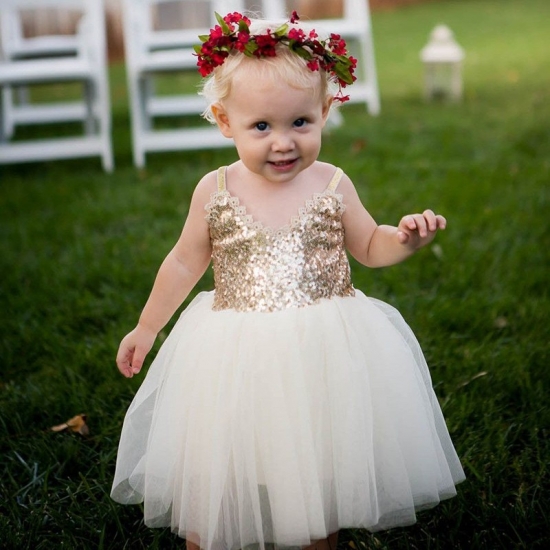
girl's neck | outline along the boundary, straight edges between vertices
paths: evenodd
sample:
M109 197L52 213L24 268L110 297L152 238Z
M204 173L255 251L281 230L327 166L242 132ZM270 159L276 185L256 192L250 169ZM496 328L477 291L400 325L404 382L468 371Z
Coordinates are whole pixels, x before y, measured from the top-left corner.
M246 212L252 216L255 221L259 221L266 227L277 229L287 225L290 221L313 195L324 191L334 173L335 167L329 164L318 161L298 174L294 179L284 183L272 182L248 170L241 161L237 162L229 166L226 175L226 189L230 194L238 199L240 204L246 208Z
M284 182L276 181L272 181L248 169L240 159L228 167L227 174L227 178L230 186L241 189L243 187L253 187L260 191L264 191L267 193L272 193L284 192L286 189L300 187L308 187L308 183L315 179L315 174L319 171L319 166L323 164L317 161L312 165L301 171L292 179Z

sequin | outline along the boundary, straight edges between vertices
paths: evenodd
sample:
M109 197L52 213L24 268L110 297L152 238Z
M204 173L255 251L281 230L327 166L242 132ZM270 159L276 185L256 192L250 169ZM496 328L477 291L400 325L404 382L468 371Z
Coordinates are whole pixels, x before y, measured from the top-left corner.
M283 228L275 231L254 220L239 203L238 198L231 195L223 184L206 207L212 245L212 260L215 284L214 310L233 309L239 311L256 311L269 312L315 304L321 299L336 296L353 296L355 292L351 282L349 262L345 251L342 218L345 207L342 201L342 196L334 192L332 185L309 200L292 222Z

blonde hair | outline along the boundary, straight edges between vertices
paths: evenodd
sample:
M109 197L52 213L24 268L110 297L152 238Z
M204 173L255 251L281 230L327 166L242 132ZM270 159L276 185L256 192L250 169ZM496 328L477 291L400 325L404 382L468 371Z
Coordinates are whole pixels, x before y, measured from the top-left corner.
M211 106L217 103L221 103L230 95L233 81L237 73L248 72L251 78L262 79L270 77L283 82L294 88L302 90L311 90L313 99L318 99L325 101L333 97L337 89L334 79L324 70L314 71L308 68L307 61L292 51L286 45L278 43L276 47L276 56L259 58L246 56L239 52L232 51L221 66L216 67L212 73L203 81L199 94L206 98L207 106L202 115L205 119L212 123L216 122L212 112ZM252 20L250 28L252 34L261 34L278 28L281 23L262 20ZM303 25L294 24L290 26L309 32Z

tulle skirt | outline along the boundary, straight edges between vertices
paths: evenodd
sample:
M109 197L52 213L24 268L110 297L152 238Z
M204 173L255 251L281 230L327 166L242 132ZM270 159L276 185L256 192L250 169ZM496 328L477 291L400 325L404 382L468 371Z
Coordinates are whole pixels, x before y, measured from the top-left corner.
M434 392L426 363L413 333L394 308L357 291L355 297L325 299L316 305L268 313L211 310L213 293L200 293L183 313L160 350L125 416L111 498L125 504L144 502L145 524L152 527L170 526L173 531L207 549L237 549L253 543L300 547L345 527L360 527L373 531L415 523L415 512L456 494L455 484L465 479Z

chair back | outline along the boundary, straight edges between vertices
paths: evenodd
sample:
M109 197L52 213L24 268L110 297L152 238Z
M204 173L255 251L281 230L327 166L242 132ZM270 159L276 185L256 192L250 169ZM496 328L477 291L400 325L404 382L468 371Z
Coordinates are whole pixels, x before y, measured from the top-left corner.
M232 142L220 134L217 129L197 117L200 126L184 127L167 130L155 129L154 120L159 117L174 117L199 115L206 106L205 100L194 92L170 95L157 93L155 84L157 77L170 72L192 72L198 80L197 61L193 46L199 42L198 36L206 34L216 23L215 12L224 15L229 12L244 11L245 0L123 0L123 22L126 69L130 103L134 164L139 167L145 166L145 153L159 151L193 149L229 146Z
M103 57L106 45L103 0L2 0L0 4L0 46L4 59L36 58L86 54L92 55L99 63ZM32 15L33 11L39 13L47 9L64 10L73 14L77 21L75 34L70 34L50 32L46 35L26 37L24 31L25 15Z
M0 0L0 43L3 59L0 66L0 163L101 155L105 170L111 170L113 165L110 131L110 104L107 69L104 0ZM66 122L74 120L83 121L85 135L72 137L68 139L52 138L19 142L10 142L16 126ZM59 9L59 17L73 22L74 34L50 34L26 37L23 31L25 18L33 10ZM29 86L37 84L60 83L66 82L83 82L83 92L80 101L74 101L68 98L54 102L34 102L27 92Z

